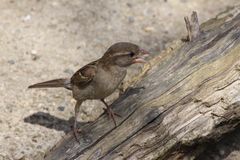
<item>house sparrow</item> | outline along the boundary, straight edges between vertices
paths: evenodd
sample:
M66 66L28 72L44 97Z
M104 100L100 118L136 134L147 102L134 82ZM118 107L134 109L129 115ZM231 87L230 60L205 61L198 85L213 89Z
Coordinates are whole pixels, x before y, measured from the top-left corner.
M28 87L29 88L44 88L59 87L63 87L72 91L73 97L76 101L75 110L75 115L73 127L73 131L76 139L78 140L77 135L78 132L77 127L77 116L80 111L80 107L83 101L90 99L98 99L102 101L106 107L106 110L109 116L113 121L116 127L116 122L114 116L119 114L114 113L104 99L114 92L125 77L127 72L127 68L131 65L135 63L143 63L147 62L143 59L150 54L135 44L130 43L126 42L120 42L112 45L105 53L101 58L97 60L86 65L78 70L71 78L61 79L56 79L40 83L35 84Z

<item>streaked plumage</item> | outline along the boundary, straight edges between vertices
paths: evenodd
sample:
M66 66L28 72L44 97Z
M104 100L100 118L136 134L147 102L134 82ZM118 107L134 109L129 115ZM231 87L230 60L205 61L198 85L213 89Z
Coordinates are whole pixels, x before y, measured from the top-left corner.
M103 98L105 98L114 92L125 77L127 72L127 67L135 63L143 63L145 56L149 53L142 49L141 49L136 45L131 43L125 42L118 42L120 43L113 44L105 53L101 58L97 60L86 65L73 74L72 78L61 79L57 79L39 83L29 86L29 88L40 88L63 87L72 91L74 99L77 101L75 108L75 112L74 131L75 136L77 139L77 133L76 126L77 116L80 110L81 103L88 99L98 99L102 101L107 107L107 111L113 120L116 126L116 122L114 118L115 113L111 109L106 103Z

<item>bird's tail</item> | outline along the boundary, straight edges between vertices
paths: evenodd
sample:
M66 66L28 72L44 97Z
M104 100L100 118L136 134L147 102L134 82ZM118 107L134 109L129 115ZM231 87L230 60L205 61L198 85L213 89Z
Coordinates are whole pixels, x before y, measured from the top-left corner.
M44 82L34 84L29 86L28 88L52 88L59 87L63 87L67 89L71 90L72 88L70 81L70 79L56 79L52 80Z

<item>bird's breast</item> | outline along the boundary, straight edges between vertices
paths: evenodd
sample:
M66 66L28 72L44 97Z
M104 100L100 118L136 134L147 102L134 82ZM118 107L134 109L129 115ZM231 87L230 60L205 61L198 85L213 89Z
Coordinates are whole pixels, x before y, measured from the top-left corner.
M108 70L100 69L96 75L96 76L93 83L95 83L94 87L96 99L99 99L104 98L108 96L114 92L117 88L121 82L122 82L126 75L126 71L125 69L117 68L111 68Z

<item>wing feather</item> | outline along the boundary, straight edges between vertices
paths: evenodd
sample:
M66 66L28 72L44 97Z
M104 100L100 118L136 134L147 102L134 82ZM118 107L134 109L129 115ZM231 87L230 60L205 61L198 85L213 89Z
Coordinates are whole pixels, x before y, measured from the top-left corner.
M95 75L96 74L98 61L93 61L95 62L92 62L86 65L80 69L76 72L74 74L71 79L71 83L72 85L76 85L81 88L82 87L86 87L93 79Z

